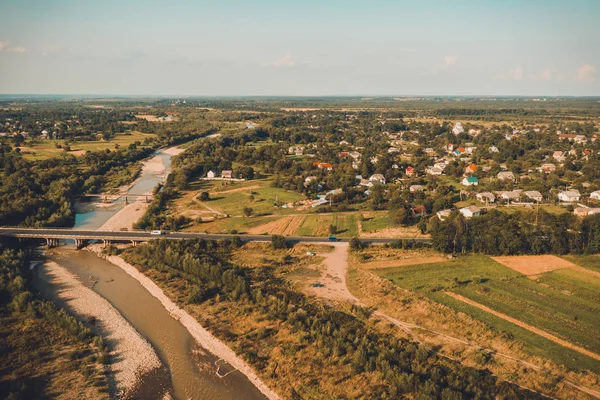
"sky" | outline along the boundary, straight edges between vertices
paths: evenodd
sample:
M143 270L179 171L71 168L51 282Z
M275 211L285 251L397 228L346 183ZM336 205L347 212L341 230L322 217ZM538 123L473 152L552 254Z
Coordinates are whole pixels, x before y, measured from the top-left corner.
M389 96L438 95L599 96L600 90L600 0L391 0L254 0L236 1L172 0L168 1L138 0L0 0L0 94L93 94L188 96L323 96L328 95Z

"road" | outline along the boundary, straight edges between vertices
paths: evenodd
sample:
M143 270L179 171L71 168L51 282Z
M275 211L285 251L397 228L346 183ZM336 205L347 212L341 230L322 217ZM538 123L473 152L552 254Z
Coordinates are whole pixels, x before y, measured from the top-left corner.
M135 241L142 241L160 238L161 239L177 240L186 239L207 239L212 240L227 239L231 239L237 236L244 241L270 241L271 237L267 235L243 235L221 234L211 234L187 232L170 232L159 235L154 235L150 232L146 231L106 231L76 230L68 228L16 228L2 227L0 230L0 236L9 237L26 238L59 239L79 239L90 240L94 239ZM418 239L394 237L396 238L365 238L361 239L362 242L375 243L390 243L399 240L413 240L417 242L429 243L431 239L417 238ZM292 242L328 243L329 239L325 237L285 236L286 240ZM337 238L338 242L348 242L349 238Z

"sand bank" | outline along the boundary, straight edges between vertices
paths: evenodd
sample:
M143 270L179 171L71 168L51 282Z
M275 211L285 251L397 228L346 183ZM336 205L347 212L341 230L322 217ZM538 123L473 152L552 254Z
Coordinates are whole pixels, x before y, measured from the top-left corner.
M133 228L133 224L139 220L142 217L149 205L150 204L143 201L137 201L129 204L120 210L101 226L97 231L119 231L123 229L132 230Z
M91 250L106 258L110 262L118 266L135 279L151 294L159 300L175 319L179 320L197 342L205 349L225 361L245 375L253 385L259 389L268 399L280 399L280 396L272 390L259 378L251 367L243 360L239 357L225 344L214 336L185 311L181 309L169 298L164 293L154 282L118 256L104 256L99 253L101 249L99 245L95 245L87 247Z
M115 361L109 365L110 370L116 381L116 387L111 388L117 395L121 394L125 396L133 390L139 377L161 366L160 360L151 346L123 317L110 303L94 291L83 284L71 273L55 262L45 262L43 279L55 287L52 295L58 304L65 307L77 318L83 321L87 321L91 318L95 318L94 333L101 335L111 350L111 358Z

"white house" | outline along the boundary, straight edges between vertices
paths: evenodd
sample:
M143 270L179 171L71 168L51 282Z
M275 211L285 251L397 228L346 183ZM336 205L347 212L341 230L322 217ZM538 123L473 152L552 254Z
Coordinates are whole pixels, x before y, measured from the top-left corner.
M411 185L409 188L409 190L411 193L424 191L424 186L420 185Z
M491 203L495 202L496 198L494 194L490 192L484 192L476 194L476 197L479 201L487 203Z
M214 178L216 176L215 171L214 173L211 169L207 174L207 177L210 178Z
M221 177L225 179L231 179L232 177L232 170L223 170L221 174Z
M512 190L514 191L505 191L501 193L500 197L505 200L512 201L517 201L521 198L520 197L521 192L516 190Z
M478 184L478 180L476 177L472 176L467 176L469 177L465 177L461 182L462 185L467 186L477 186Z
M578 202L580 199L580 194L578 191L574 190L567 190L569 191L564 191L559 193L558 196L559 201L564 202Z
M434 166L426 169L426 173L430 175L442 175L443 171L444 170L438 167Z
M463 126L461 122L456 122L455 126L453 127L452 132L456 135L457 135L464 132L464 130Z
M465 216L466 218L470 218L478 216L481 214L481 210L479 207L472 205L473 206L466 207L459 209L459 212Z
M596 191L595 191L590 194L590 199L600 200L600 190Z
M530 199L535 201L540 202L544 199L543 198L542 194L538 191L525 191L524 194L526 197Z
M508 181L512 181L514 182L516 178L515 177L513 173L514 172L506 171L502 171L497 174L497 178L500 180L504 181L504 180Z
M564 161L566 157L565 158L564 152L560 151L555 151L552 156L557 162L562 162Z
M439 221L443 221L447 218L448 218L451 212L451 210L449 209L444 209L446 210L441 210L436 213L437 217L441 220Z
M381 174L373 174L370 178L369 176L369 181L370 181L374 183L386 184L386 180L384 176Z

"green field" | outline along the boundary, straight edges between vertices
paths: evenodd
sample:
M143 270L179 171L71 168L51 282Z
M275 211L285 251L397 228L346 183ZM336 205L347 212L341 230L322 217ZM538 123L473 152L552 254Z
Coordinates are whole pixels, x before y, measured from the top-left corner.
M334 223L334 216L330 215L310 214L304 220L300 227L297 231L297 235L302 236L329 236L329 226Z
M388 228L393 226L393 224L387 213L383 214L378 214L374 216L366 218L362 221L362 230L369 233L378 231L383 229Z
M258 216L272 214L279 214L283 215L294 213L294 208L290 208L286 209L274 206L276 201L285 203L298 201L306 199L305 197L295 192L288 191L270 186L270 181L260 180L237 183L223 188L218 186L221 182L213 184L211 188L207 189L211 192L211 199L205 204L228 215L242 215L245 207L249 207L253 209L253 213ZM239 189L246 188L248 189L235 192L225 193L219 193L219 191L226 191Z
M576 369L585 368L600 373L600 363L575 351L566 348L504 320L448 296L444 291L451 291L587 349L600 354L600 336L597 331L600 326L600 278L567 269L557 270L543 274L535 281L482 255L470 255L446 262L382 269L373 271L402 287L419 292L434 300L479 319L496 330L506 332L525 345L525 349L533 354L547 357L557 362Z
M592 270L600 272L600 255L571 255L569 256L563 256L563 258L580 266Z
M119 134L107 141L102 140L98 141L73 141L69 142L71 153L77 155L81 151L94 151L108 149L114 149L116 145L124 147L137 141L143 143L146 138L153 138L155 134L147 134L136 131L132 131L125 134ZM24 144L22 151L26 159L33 160L43 160L69 153L64 150L67 141L63 139L55 140L46 139L44 140L36 140L32 145ZM63 147L57 149L57 144Z

